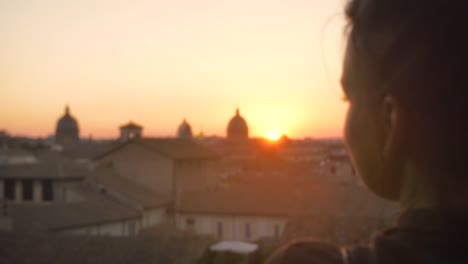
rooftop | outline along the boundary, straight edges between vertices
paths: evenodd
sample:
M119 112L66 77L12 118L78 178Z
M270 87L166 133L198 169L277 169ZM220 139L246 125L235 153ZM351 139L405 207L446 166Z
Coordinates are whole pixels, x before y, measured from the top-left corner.
M124 125L120 126L120 129L140 129L144 128L142 126L135 123L131 121L129 123Z
M105 193L101 193L83 185L77 189L84 198L82 201L63 203L65 202L45 204L11 204L9 210L13 220L15 231L23 232L51 231L84 226L94 224L106 223L139 217L139 212L131 207L124 205L113 199Z
M181 213L194 213L217 214L234 215L257 216L286 217L289 213L293 200L291 196L283 195L283 193L278 193L275 189L259 187L255 188L254 186L246 187L235 187L210 191L182 193L180 199L177 211Z
M253 252L259 248L260 247L256 244L239 241L222 241L211 246L209 250L216 251L227 251L235 253L247 254L248 253Z
M78 164L68 161L41 161L43 162L25 164L11 165L0 165L0 178L34 179L58 179L56 180L65 179L78 179L83 178L86 174L86 166Z
M36 263L100 264L103 263L118 264L131 263L148 264L157 263L170 263L174 264L193 263L202 255L204 249L212 242L206 238L198 237L137 237L127 238L109 237L53 235L37 234L29 235L13 233L0 233L0 249L1 263L13 263L17 264Z
M135 138L135 139L119 144L113 148L95 157L96 160L100 159L130 144L138 144L158 153L163 155L169 158L177 160L194 159L215 159L219 158L219 155L213 151L197 143L190 139L168 138Z
M386 218L394 216L398 210L398 206L378 197L363 187L353 183L347 184L337 184L319 180L297 181L279 181L275 183L266 179L234 184L230 187L213 191L181 193L178 209L179 213L193 213L256 216L285 217L300 215L304 216L359 217Z
M160 194L141 185L136 182L119 175L115 172L114 168L99 167L91 173L90 183L99 185L106 189L109 194L113 194L124 200L128 203L136 206L140 206L144 208L153 208L165 206L170 202L169 198Z

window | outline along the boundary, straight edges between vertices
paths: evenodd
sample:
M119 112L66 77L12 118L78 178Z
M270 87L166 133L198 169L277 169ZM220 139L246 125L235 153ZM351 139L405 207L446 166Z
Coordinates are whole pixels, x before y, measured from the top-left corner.
M50 180L46 180L42 181L42 196L45 202L46 201L52 201L53 199L53 192L52 181Z
M274 227L274 236L277 240L280 236L280 228L279 224L275 224Z
M104 167L108 168L112 168L114 165L113 160L109 160L104 163Z
M144 226L146 227L151 225L151 220L150 215L145 215L144 218Z
M222 222L218 222L217 225L217 233L219 239L220 237L220 240L223 236L223 226Z
M33 199L33 181L29 179L27 180L22 180L22 199L25 201L32 201Z
M186 227L187 231L192 232L194 231L195 223L195 219L191 218L187 218L186 221Z
M186 221L187 226L193 226L195 223L195 219L191 218L187 218Z
M251 227L250 223L246 223L245 226L245 237L246 239L250 239L251 237Z
M15 198L15 180L11 179L6 179L4 182L4 191L5 199L8 200L14 200Z
M133 221L129 223L128 226L128 232L129 236L135 236L136 234L136 226L135 221L134 223Z

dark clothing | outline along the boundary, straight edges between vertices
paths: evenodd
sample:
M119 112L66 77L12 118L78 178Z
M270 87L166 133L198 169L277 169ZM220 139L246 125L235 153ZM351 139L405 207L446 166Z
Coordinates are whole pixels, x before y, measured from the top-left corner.
M468 263L468 243L467 239L468 231L468 213L458 213L445 211L425 210L413 210L402 214L396 227L384 232L375 238L373 250L375 253L377 263Z
M318 242L308 241L300 241L294 242L278 250L267 263L288 263L347 264L361 264L372 263L379 264L412 263L438 264L443 263L453 264L468 263L468 213L458 213L445 211L425 210L412 210L402 214L396 226L375 236L369 247L358 247L340 248L336 246Z

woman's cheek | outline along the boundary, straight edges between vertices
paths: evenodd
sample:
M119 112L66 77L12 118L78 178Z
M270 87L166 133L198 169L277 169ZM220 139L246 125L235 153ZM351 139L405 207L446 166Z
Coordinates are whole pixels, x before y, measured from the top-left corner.
M347 148L350 155L352 155L352 140L353 142L352 135L352 125L353 113L354 107L353 107L350 102L349 104L346 115L344 130L344 138L345 144Z
M344 129L344 139L347 150L355 169L357 174L361 174L358 172L361 171L359 161L364 157L360 157L360 153L362 152L360 141L360 136L361 138L364 131L360 130L359 119L360 117L358 116L359 112L355 105L350 103L347 113L346 118Z

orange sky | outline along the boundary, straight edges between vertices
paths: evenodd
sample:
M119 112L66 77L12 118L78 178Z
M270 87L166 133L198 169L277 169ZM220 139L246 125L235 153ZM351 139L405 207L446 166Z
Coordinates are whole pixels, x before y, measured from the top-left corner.
M0 129L6 129L9 133L33 136L46 136L54 132L57 119L62 115L65 104L69 104L73 115L78 118L82 137L92 134L96 138L117 136L119 125L132 120L143 125L145 136L172 136L184 117L196 132L203 131L205 135L225 135L226 125L238 106L249 124L251 136L265 136L274 131L296 138L341 136L346 104L342 102L339 81L344 42L342 16L333 19L322 35L322 30L328 19L342 12L345 0L234 0L137 0L133 1L107 0L49 0L9 1L0 1L0 113Z

